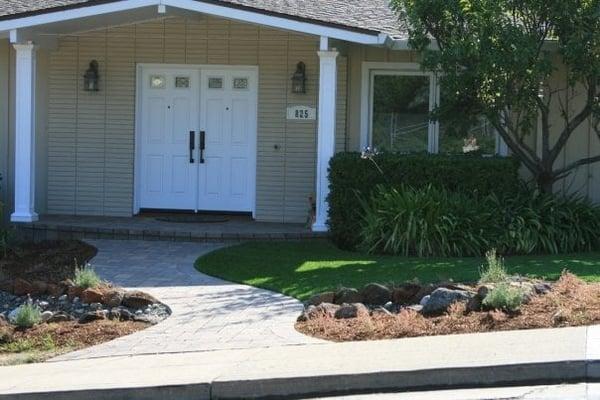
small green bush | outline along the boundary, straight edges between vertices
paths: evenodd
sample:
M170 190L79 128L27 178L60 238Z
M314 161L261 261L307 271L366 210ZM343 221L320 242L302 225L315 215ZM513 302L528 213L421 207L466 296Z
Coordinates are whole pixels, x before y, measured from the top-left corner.
M519 163L512 158L467 156L461 155L405 154L383 153L375 156L373 160L361 158L361 153L338 153L331 159L329 172L330 182L330 194L328 199L330 207L329 218L330 235L336 245L345 249L355 249L361 241L360 234L362 215L362 208L359 199L368 200L378 185L399 189L403 185L419 189L429 186L439 187L449 192L460 192L474 197L486 195L490 193L514 195L521 190L522 184L519 178Z
M483 305L488 308L509 311L515 311L522 305L524 298L524 291L520 288L511 286L506 283L501 283L489 291L489 292L483 300Z
M489 246L489 235L478 230L485 229L484 221L488 218L487 211L462 194L449 192L429 185L422 189L403 187L399 189L388 189L383 186L378 187L370 202L363 201L364 215L362 231L362 245L370 252L409 256L414 255L422 257L433 256L457 256L481 254L481 249Z
M36 306L29 304L22 304L18 309L16 314L14 318L14 322L18 327L23 328L30 328L37 324L41 322L41 310Z
M89 264L84 267L76 269L75 274L73 281L74 281L75 285L83 289L93 288L99 286L102 281L93 268Z
M498 256L494 248L486 253L486 257L487 265L481 268L480 273L480 278L479 282L482 284L491 283L497 283L506 282L509 276L504 265L504 261L503 258Z

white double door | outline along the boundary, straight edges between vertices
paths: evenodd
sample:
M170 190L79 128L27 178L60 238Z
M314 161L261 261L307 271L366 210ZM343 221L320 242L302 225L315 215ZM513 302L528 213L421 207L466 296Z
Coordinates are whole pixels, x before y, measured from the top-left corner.
M138 208L155 209L227 211L252 212L254 207L256 166L257 74L254 68L155 67L142 67L139 81L140 91L138 139L140 143L138 152L139 184Z

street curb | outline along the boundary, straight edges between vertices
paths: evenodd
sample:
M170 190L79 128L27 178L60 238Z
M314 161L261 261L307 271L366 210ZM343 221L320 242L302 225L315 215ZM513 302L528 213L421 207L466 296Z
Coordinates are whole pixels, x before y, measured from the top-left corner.
M567 361L563 362L483 366L468 368L434 369L411 371L386 371L378 373L344 375L312 376L293 378L222 382L212 382L210 399L228 400L255 399L265 400L281 398L292 399L301 399L320 396L347 395L369 393L394 392L426 390L438 390L511 386L545 385L590 382L587 372L589 364L585 361ZM596 366L600 367L600 362L593 362Z

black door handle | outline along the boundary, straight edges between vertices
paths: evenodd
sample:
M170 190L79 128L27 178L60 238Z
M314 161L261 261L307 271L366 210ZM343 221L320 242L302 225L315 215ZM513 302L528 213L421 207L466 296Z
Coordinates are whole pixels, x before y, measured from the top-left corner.
M193 157L193 152L195 148L195 131L190 131L189 134L189 152L190 160L189 162L193 164L195 161Z
M200 131L200 162L202 165L205 161L203 155L203 153L205 149L205 131Z

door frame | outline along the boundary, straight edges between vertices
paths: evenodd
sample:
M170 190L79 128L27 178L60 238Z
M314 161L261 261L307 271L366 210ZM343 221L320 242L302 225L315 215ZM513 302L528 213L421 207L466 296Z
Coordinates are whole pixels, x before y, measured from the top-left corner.
M252 217L256 219L256 192L257 170L257 151L258 129L258 111L259 103L258 99L259 85L259 79L258 66L252 65L231 65L209 64L179 64L157 63L136 63L135 111L134 130L134 177L133 206L132 210L134 215L139 214L140 210L141 177L142 169L141 154L142 150L141 137L141 122L143 83L143 70L146 69L158 68L175 70L180 69L196 69L201 73L203 69L222 69L249 72L256 81L255 118L255 126L251 129L250 146L250 168L252 172L249 183L251 200ZM199 95L200 100L199 107L202 107L202 92ZM203 121L200 121L200 130L204 129L203 125Z

